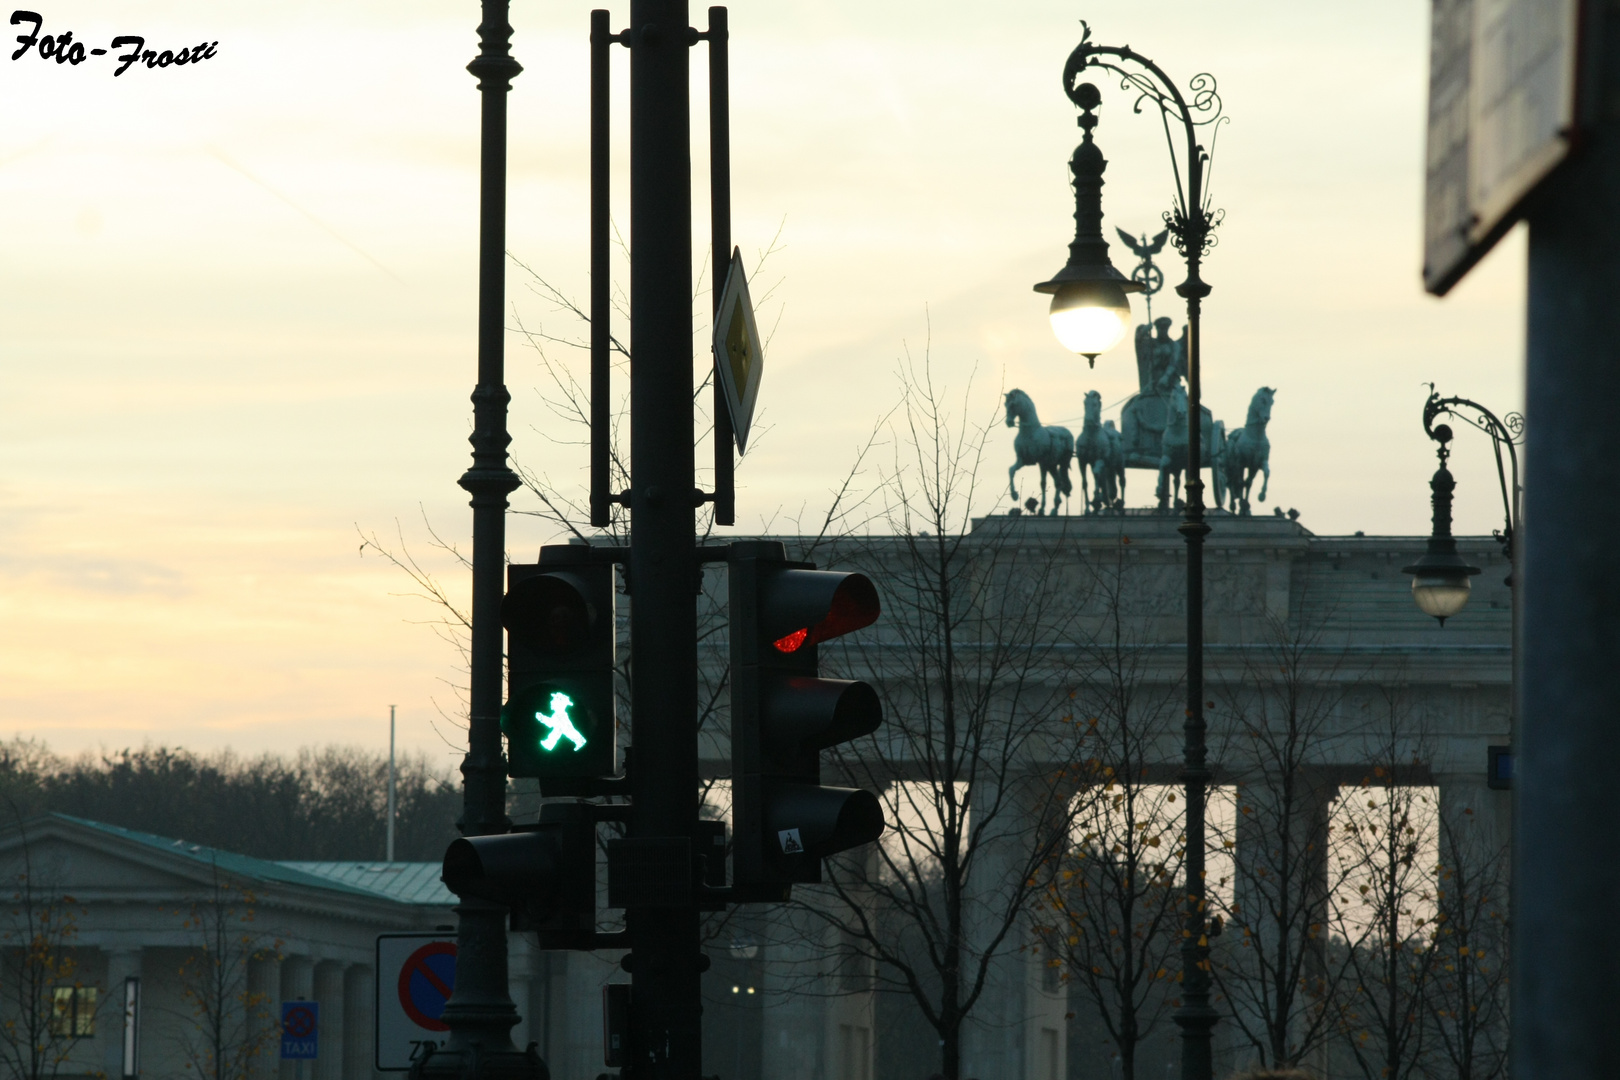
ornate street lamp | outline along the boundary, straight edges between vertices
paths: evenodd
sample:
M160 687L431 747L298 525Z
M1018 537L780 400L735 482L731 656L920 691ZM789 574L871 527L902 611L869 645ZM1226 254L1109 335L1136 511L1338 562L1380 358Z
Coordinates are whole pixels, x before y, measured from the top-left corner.
M1076 233L1066 265L1049 280L1034 286L1035 291L1052 295L1049 317L1057 339L1071 351L1087 357L1089 366L1093 366L1096 356L1117 344L1129 329L1131 314L1127 293L1143 291L1144 285L1123 275L1110 263L1102 233L1101 188L1107 163L1092 136L1099 119L1093 113L1102 98L1095 85L1082 82L1069 96L1083 111L1077 122L1085 134L1070 161L1076 205Z
M1430 383L1431 393L1425 404L1423 422L1425 431L1438 445L1439 467L1431 480L1433 523L1427 551L1416 563L1401 570L1413 575L1412 592L1419 609L1444 625L1445 620L1461 612L1471 593L1470 577L1481 572L1461 558L1451 531L1454 480L1447 466L1453 432L1450 425L1433 423L1440 414L1452 416L1486 433L1492 439L1504 509L1504 527L1494 533L1511 567L1507 583L1512 586L1513 540L1517 524L1520 492L1516 446L1523 441L1524 419L1519 413L1510 413L1504 421L1480 404L1461 397L1441 398ZM1509 457L1506 467L1503 460L1504 446Z
M1161 113L1175 180L1173 205L1163 218L1188 271L1176 292L1187 301L1188 454L1185 517L1178 529L1187 541L1187 692L1183 781L1186 793L1186 900L1179 1007L1173 1017L1182 1032L1182 1080L1209 1080L1212 1076L1212 1030L1218 1015L1210 1004L1209 937L1213 929L1207 916L1205 881L1206 791L1212 777L1206 762L1203 663L1203 541L1210 530L1203 516L1200 313L1202 300L1211 291L1198 272L1222 215L1210 208L1207 182L1213 142L1207 150L1199 140L1199 128L1216 129L1223 118L1214 78L1205 72L1190 80L1190 101L1155 63L1128 48L1092 44L1089 26L1082 21L1083 37L1064 65L1063 92L1083 111L1079 121L1086 134L1070 165L1075 177L1077 233L1068 265L1051 280L1034 286L1037 291L1053 293L1052 322L1061 342L1090 359L1120 340L1130 320L1126 293L1141 289L1109 265L1101 232L1100 187L1105 163L1091 136L1100 95L1094 85L1079 79L1090 68L1120 76L1122 88L1136 95L1135 112L1150 103ZM1178 136L1185 140L1178 155Z

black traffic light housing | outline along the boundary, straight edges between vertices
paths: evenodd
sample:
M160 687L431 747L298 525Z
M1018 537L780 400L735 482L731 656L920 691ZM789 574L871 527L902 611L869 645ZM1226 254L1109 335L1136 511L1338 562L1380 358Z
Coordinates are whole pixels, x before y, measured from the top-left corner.
M549 803L542 805L539 823L515 827L508 833L460 838L452 842L443 859L442 881L462 899L475 898L501 904L510 910L513 931L538 931L541 949L592 949L596 917L596 853L595 826L590 807L579 803Z
M508 567L508 591L501 605L501 622L508 632L508 699L502 710L501 727L507 738L508 775L542 779L608 777L616 768L614 668L616 643L614 569L611 563L594 560L591 548L577 545L543 546L538 564L513 564Z
M733 789L733 889L738 900L785 900L793 883L819 883L823 857L875 840L885 828L881 806L873 792L820 785L819 752L877 730L883 715L877 693L865 682L819 678L818 644L871 624L881 613L876 589L864 574L815 570L814 564L787 562L782 544L772 541L734 542L729 565Z

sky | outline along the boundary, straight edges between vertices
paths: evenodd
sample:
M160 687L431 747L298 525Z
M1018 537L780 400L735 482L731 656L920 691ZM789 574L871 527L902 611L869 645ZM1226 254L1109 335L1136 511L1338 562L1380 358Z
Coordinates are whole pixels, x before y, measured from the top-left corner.
M203 62L119 74L110 55L71 65L0 54L0 737L34 737L65 753L154 743L253 753L335 742L385 749L393 703L402 747L452 762L458 655L429 626L437 611L362 536L417 557L459 601L467 576L433 539L466 547L471 515L455 480L467 465L475 355L479 93L464 66L476 53L477 3L368 0L244 4L35 0L46 33L101 47L128 33L159 49L218 42ZM953 0L740 0L731 7L733 225L770 338L755 439L739 470L739 532L816 514L898 392L897 365L924 356L966 423L999 423L1002 392L1024 388L1048 422L1077 425L1087 389L1112 407L1136 388L1128 343L1087 367L1053 340L1035 284L1062 266L1073 227L1066 163L1079 134L1060 76L1086 18L1096 41L1134 46L1183 84L1203 70L1215 75L1227 118L1214 147L1213 201L1226 215L1205 271L1204 401L1232 427L1259 385L1274 387L1270 499L1317 533L1426 534L1432 451L1419 425L1427 381L1505 413L1522 405L1525 241L1516 231L1444 301L1424 295L1419 279L1428 5L1420 0L1368 0L1353 7L1282 0L1125 0L971 5ZM508 368L514 461L566 492L586 484L578 435L545 406L546 369L522 332L569 339L584 327L536 290L537 278L583 302L588 282L588 5L517 0L513 52L525 68L510 96ZM1163 132L1114 82L1100 80L1105 228L1153 233L1172 192ZM1458 530L1483 534L1501 523L1488 439L1463 431L1455 455ZM694 247L707 310L705 64L694 52ZM615 55L615 220L628 226L626 56ZM1003 510L1012 431L992 431L983 511ZM520 512L508 528L511 557L527 562L554 531ZM549 358L583 371L580 351L552 344Z

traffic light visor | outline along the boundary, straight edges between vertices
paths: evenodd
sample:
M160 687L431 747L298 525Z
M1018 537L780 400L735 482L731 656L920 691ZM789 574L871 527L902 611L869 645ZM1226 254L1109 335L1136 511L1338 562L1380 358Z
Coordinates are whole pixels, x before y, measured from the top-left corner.
M554 889L559 866L558 840L552 835L541 831L458 838L447 848L442 867L442 881L457 896L484 899L514 907L547 895Z
M586 585L571 574L554 572L524 578L514 583L503 600L501 608L502 625L513 635L526 639L533 647L546 651L571 651L588 646L596 614L589 600Z
M782 856L806 855L818 859L877 840L884 830L885 822L881 804L874 794L866 790L791 783L775 785L768 795L765 815L768 840Z
M764 584L761 608L768 622L764 629L777 652L789 654L871 625L882 613L877 591L869 578L862 574L829 571L787 570L771 575Z

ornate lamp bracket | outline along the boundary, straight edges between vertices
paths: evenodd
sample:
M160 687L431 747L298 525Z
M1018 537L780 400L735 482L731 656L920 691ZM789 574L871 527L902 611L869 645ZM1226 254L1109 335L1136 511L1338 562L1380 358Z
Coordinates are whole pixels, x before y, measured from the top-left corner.
M1209 187L1215 138L1226 119L1214 76L1206 72L1195 75L1188 84L1189 99L1155 62L1126 46L1109 46L1092 43L1089 25L1082 19L1083 37L1066 61L1063 77L1065 95L1078 106L1085 107L1079 97L1087 68L1098 68L1119 76L1121 88L1137 96L1132 110L1140 114L1147 103L1158 108L1175 176L1174 206L1162 216L1180 254L1194 260L1188 280L1177 292L1188 298L1207 296L1209 288L1197 275L1196 262L1216 245L1215 233L1225 213L1210 206ZM1208 148L1200 141L1199 128L1208 128ZM1185 143L1178 153L1177 127Z
M1522 492L1516 448L1524 443L1525 421L1521 413L1511 411L1502 419L1477 402L1461 397L1440 397L1433 384L1429 383L1430 394L1424 406L1423 423L1425 434L1439 443L1442 466L1449 455L1447 444L1452 430L1446 425L1435 426L1435 420L1444 414L1486 433L1492 440L1504 510L1504 527L1492 533L1502 547L1504 556L1511 563L1513 556L1513 538L1517 529ZM1503 457L1505 447L1507 462Z

